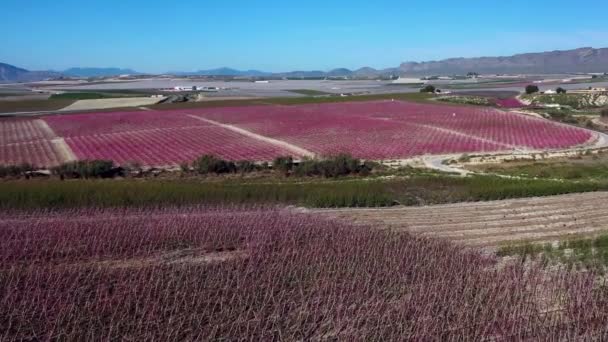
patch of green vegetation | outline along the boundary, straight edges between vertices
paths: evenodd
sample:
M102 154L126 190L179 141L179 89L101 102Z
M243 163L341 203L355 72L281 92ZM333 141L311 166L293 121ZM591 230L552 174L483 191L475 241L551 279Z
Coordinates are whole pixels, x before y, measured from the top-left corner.
M302 97L285 97L239 100L226 100L195 102L190 102L166 104L160 104L149 106L150 108L159 109L177 109L200 108L212 108L230 106L274 105L297 105L306 104L331 103L369 101L384 100L398 100L414 102L429 102L435 95L427 93L392 93L390 94L356 95L352 96Z
M597 271L603 273L607 270L608 264L608 234L604 234L596 237L587 237L566 239L555 244L549 243L542 244L526 242L519 244L512 244L503 246L497 251L497 255L502 256L519 256L524 260L541 258L546 262L559 263L573 268Z
M59 110L72 104L76 101L72 99L50 99L46 100L34 100L12 101L0 101L0 113L26 112L45 111L50 111Z
M313 183L279 182L265 183L238 181L214 182L201 182L185 181L85 180L54 181L0 182L0 208L45 208L99 206L104 207L148 206L208 204L290 204L314 207L358 207L390 206L394 203L381 182L362 181L325 182Z
M491 165L477 167L473 168L488 173L522 177L528 177L550 179L577 180L585 180L589 181L598 180L608 180L608 164L602 159L596 155L583 161L582 159L569 161L561 161L529 162L517 163L514 165L505 164ZM594 156L598 160L592 160ZM580 158L584 158L581 154Z
M410 205L421 205L543 196L608 189L608 182L579 182L536 179L514 179L484 176L459 177L442 174L407 172L400 176L357 178L350 176L332 179L276 176L272 178L254 179L208 179L172 180L142 179L104 180L70 180L66 181L52 180L8 181L0 182L0 207L11 208L37 208L93 206L145 206L211 204L288 204L315 207L364 207L387 206L395 204Z
M472 105L489 106L493 104L488 98L475 96L443 96L436 99L440 101L458 104L465 104Z
M489 86L503 86L501 85L507 86L513 83L520 83L522 79L502 79L498 80L485 80L476 82L458 83L446 84L444 87L448 89L480 89L486 88Z
M334 94L326 92L316 90L308 89L292 89L294 90L289 90L290 92L299 94L303 95L312 96L333 95Z
M128 97L136 97L141 95L134 93L110 92L65 92L60 94L54 94L49 98L55 100L61 99L78 100L101 99L119 98Z

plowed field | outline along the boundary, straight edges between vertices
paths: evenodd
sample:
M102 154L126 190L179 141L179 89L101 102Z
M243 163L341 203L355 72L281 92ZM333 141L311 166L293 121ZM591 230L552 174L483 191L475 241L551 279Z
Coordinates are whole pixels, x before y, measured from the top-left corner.
M546 242L559 240L574 235L595 235L602 232L608 232L608 212L601 204L608 200L608 192L561 195L549 197L455 204L421 207L402 207L382 209L353 209L319 210L320 213L356 222L403 230L422 235L443 238L474 247L493 247L516 242Z

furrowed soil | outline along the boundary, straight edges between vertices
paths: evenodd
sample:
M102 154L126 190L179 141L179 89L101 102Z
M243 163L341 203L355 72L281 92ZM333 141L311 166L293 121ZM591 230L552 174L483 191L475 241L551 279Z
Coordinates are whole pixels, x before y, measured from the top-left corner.
M377 209L346 209L316 210L317 213L366 225L371 224L379 227L405 231L430 237L443 238L472 247L484 247L492 250L503 245L527 242L554 242L568 237L593 236L608 232L608 210L601 204L608 200L608 192L594 192L581 194L572 194L548 197L454 204L420 207L400 207Z

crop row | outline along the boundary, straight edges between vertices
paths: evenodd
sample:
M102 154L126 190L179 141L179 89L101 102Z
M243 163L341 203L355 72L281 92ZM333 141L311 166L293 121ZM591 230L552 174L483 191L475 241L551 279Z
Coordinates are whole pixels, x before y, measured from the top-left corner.
M45 122L41 120L23 119L2 119L0 122L0 145L28 142L36 140L47 139L53 138L55 136L50 131L43 128Z
M9 119L0 121L0 148L7 150L10 143L47 141L54 137L54 132L64 138L79 159L111 159L117 163L138 162L147 165L163 166L192 161L203 154L213 154L225 159L235 160L244 159L259 161L269 161L280 155L293 154L284 148L196 118L192 115L231 125L267 137L284 141L322 156L345 152L362 159L397 159L429 154L462 153L527 149L565 148L586 143L593 135L588 131L535 118L483 108L415 103L395 101L317 104L290 106L266 106L230 107L176 111L126 112L48 116L43 119ZM48 156L31 155L29 150L24 148L18 151L5 152L0 163L7 163L19 160L33 163L50 162Z
M66 137L85 136L114 133L119 133L148 130L209 125L180 113L175 113L168 111L137 111L135 112L119 112L99 113L47 116L44 119L48 124L59 136Z
M143 340L476 340L533 340L590 339L607 333L605 322L608 317L607 294L598 287L593 273L580 274L558 269L548 270L520 263L497 265L493 258L440 241L414 237L406 234L356 227L308 214L294 214L281 209L257 208L166 208L156 210L132 209L26 212L2 212L0 226L0 339L6 340L105 340L120 339Z
M288 140L292 137L320 136L325 135L337 141L348 140L350 134L374 147L386 146L375 142L375 134L394 135L404 132L401 138L410 140L415 145L421 139L409 138L409 131L401 124L417 124L442 129L444 133L451 132L492 141L499 146L504 145L526 148L563 148L584 143L592 137L588 131L577 128L559 125L552 122L510 113L501 112L493 109L457 106L435 105L394 101L377 102L329 104L283 107L270 107L264 106L240 108L224 108L209 110L198 110L196 114L218 121L236 125L260 134ZM404 143L399 139L393 139L389 144L396 145ZM412 155L394 155L391 157L407 157ZM424 140L432 142L435 137L428 137ZM317 148L322 148L325 144L318 144ZM358 155L357 151L351 151L354 155ZM436 153L430 150L426 153Z
M4 145L0 145L0 165L16 165L24 163L28 163L37 166L56 166L62 162L61 156L57 151L53 142L49 140L38 140L29 142Z
M259 161L271 160L278 155L285 155L290 153L275 146L245 136L220 127L208 126L188 127L164 129L86 136L79 136L65 139L79 159L109 159L121 164L135 161L148 165L173 165L194 160L204 154L210 154L230 160L239 160L243 159Z

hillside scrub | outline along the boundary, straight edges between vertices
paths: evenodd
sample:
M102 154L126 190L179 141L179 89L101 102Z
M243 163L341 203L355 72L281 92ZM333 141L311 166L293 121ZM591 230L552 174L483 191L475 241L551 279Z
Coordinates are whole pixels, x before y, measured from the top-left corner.
M557 104L575 109L596 108L606 106L608 105L608 95L598 94L582 94L563 93L559 94L543 94L525 95L524 97L535 105L552 104Z

